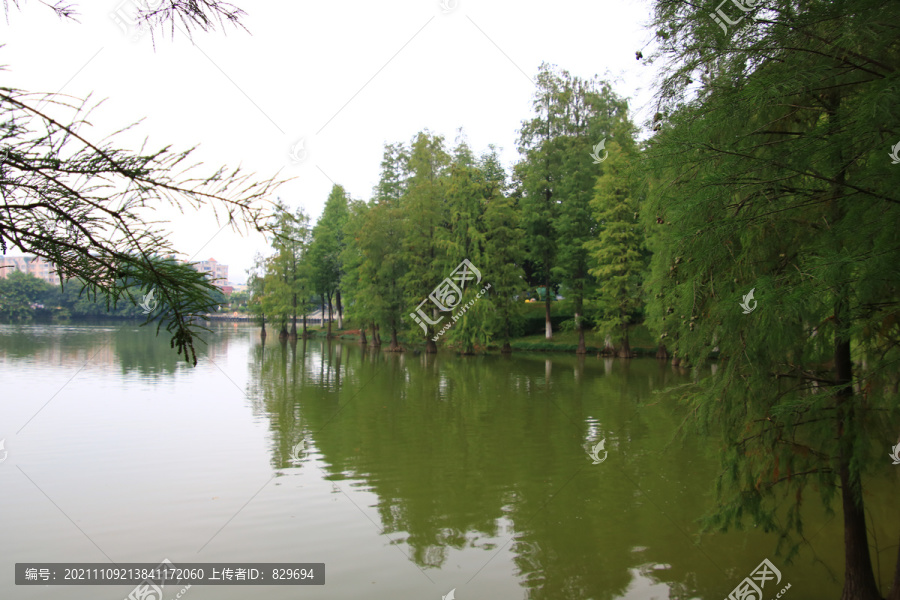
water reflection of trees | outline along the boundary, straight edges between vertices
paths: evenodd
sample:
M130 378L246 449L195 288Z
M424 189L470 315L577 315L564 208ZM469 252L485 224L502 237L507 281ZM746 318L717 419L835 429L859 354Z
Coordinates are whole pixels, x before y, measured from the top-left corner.
M276 440L274 467L288 467L293 446L307 434L321 454L329 478L362 480L378 498L377 511L386 535L409 546L410 557L421 567L443 567L451 549L480 548L486 561L508 541L518 574L532 599L580 598L609 599L621 596L632 586L666 582L671 598L714 597L730 592L728 576L708 558L718 555L724 542L705 540L703 553L689 537L703 506L696 496L707 489L714 465L700 457L699 448L668 448L682 417L674 407L657 405L652 390L686 376L654 361L605 361L591 357L525 355L466 357L384 353L337 342L301 341L296 344L258 344L251 354L251 388L259 392ZM597 437L605 438L609 460L593 466L585 451Z
M165 327L161 328L158 336L155 322L142 326L136 323L129 326L118 326L113 336L113 344L118 365L123 374L135 372L143 376L169 375L177 371L193 369L185 363L184 358L173 352ZM209 360L216 361L227 355L229 345L237 338L245 337L248 333L222 323L222 325L210 325L210 331L202 334L203 341L196 344L198 361Z
M137 373L147 377L167 376L184 367L182 358L173 353L164 329L157 336L155 323L141 326L139 322L103 321L61 325L57 324L11 325L0 325L0 358L11 360L31 360L45 364L109 367L116 369L123 374ZM198 357L216 358L227 353L228 340L235 334L230 328L218 327L203 336L206 344L198 344Z

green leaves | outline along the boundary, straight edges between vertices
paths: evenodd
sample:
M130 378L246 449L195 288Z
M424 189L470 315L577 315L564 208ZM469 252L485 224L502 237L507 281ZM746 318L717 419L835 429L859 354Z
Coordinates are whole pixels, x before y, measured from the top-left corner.
M33 317L35 311L32 305L40 303L44 296L52 289L50 285L30 274L23 273L17 270L12 270L12 272L4 273L5 278L0 278L0 319L12 321L27 321Z
M591 267L589 273L597 278L598 284L595 297L597 316L597 331L607 335L623 331L627 342L627 328L632 319L632 314L642 306L642 281L646 268L647 258L643 252L644 239L643 228L636 218L640 209L635 191L637 185L631 165L637 161L637 153L613 141L609 145L610 156L604 163L604 173L597 178L593 197L590 201L593 221L599 224L597 236L584 242L583 246L590 254Z
M686 4L659 0L656 25L673 34L659 40L672 62L659 97L667 113L664 127L650 143L646 168L648 196L641 220L654 253L647 282L650 319L655 329L670 336L693 365L702 366L714 347L721 353L716 376L700 379L687 395L696 432L720 425L724 468L719 490L721 507L708 523L721 528L739 525L748 517L781 533L785 541L803 530L800 511L784 513L785 502L797 502L812 483L827 504L839 486L852 491L853 503L863 504L862 472L877 475L884 465L870 441L897 437L886 424L898 416L896 361L900 358L897 329L880 327L900 311L900 252L895 233L900 227L900 171L886 169L888 140L900 140L900 117L884 114L886 82L897 90L900 56L885 23L900 18L899 6L861 0L838 4L770 5L762 22L745 20L726 43L710 27L710 18ZM753 288L758 308L745 315L738 302ZM865 546L865 528L847 520L848 535ZM695 94L684 81L703 72Z
M595 267L589 258L587 244L596 240L598 224L590 206L596 179L606 170L605 161L615 152L629 151L634 148L634 127L627 118L627 103L614 94L609 83L596 78L582 79L544 64L537 75L538 87L535 97L536 116L522 125L519 150L526 157L515 169L520 182L522 218L530 260L539 268L541 278L530 283L551 288L557 283L563 284L573 298L576 315L582 315L584 298L591 296L595 281L589 270ZM600 167L591 156L604 157ZM597 147L609 143L605 150Z

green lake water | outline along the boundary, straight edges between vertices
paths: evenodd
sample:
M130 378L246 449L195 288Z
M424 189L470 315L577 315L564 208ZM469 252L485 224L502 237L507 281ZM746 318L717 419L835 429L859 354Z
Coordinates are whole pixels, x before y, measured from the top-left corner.
M192 586L182 599L440 599L453 589L457 600L520 599L545 600L682 599L721 600L766 557L781 571L786 600L839 598L843 566L841 517L826 514L809 494L805 533L810 545L789 565L775 555L776 537L754 530L698 537L696 519L711 506L717 449L707 439L676 438L686 411L653 391L688 380L688 373L652 359L621 360L558 354L464 357L453 354L391 354L345 341L260 342L257 327L217 325L195 368L188 367L151 328L117 323L97 325L0 325L0 433L7 454L0 466L0 599L122 600L134 586L15 586L14 563L57 562L313 562L326 564L325 586ZM885 586L897 555L896 478L868 495L874 558ZM605 439L602 463L593 465L587 451ZM769 584L765 599L779 591ZM166 588L167 600L180 590Z

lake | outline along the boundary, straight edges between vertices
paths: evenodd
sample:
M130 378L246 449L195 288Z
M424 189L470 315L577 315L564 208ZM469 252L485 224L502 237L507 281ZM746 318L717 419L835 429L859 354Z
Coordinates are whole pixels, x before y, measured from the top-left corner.
M271 335L263 345L256 327L222 323L200 348L198 367L188 367L150 327L118 324L0 325L0 434L7 456L0 466L0 597L17 599L122 600L135 586L14 586L15 562L159 563L214 562L313 562L327 565L325 586L193 586L181 596L188 599L440 599L454 589L455 599L722 599L766 557L780 570L787 600L839 598L843 571L841 516L827 515L810 494L805 532L809 544L790 565L775 554L776 536L756 530L699 536L696 520L711 506L717 448L704 439L677 437L686 410L653 391L689 380L690 373L652 359L629 360L528 353L480 356L391 354L348 341L309 340L282 344ZM882 582L890 581L900 520L887 486L867 499ZM588 454L603 440L597 465ZM166 587L166 600L180 591Z

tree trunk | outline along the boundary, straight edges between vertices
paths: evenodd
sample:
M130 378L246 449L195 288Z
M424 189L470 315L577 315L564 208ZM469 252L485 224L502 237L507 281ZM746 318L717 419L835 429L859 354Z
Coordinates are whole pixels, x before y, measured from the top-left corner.
M599 355L606 356L616 356L616 350L612 343L610 334L606 334L604 342L604 346Z
M545 291L546 295L545 302L545 337L548 341L552 339L551 305L550 294L550 275L551 269L549 249L545 249L543 260L545 272ZM549 140L551 129L551 119L550 100L548 96L547 101L547 126L545 134L545 143ZM552 189L547 185L544 190L545 202L545 210L550 210L553 193ZM545 153L545 181L550 182L550 158L549 153Z
M618 357L623 358L632 358L633 354L630 348L628 332L628 326L626 322L623 326L623 336L622 345L618 352Z
M432 340L435 336L435 332L433 326L429 325L427 327L425 350L427 354L437 354L437 346L436 341Z
M550 340L552 339L551 304L549 281L549 270L547 270L545 281L545 339Z
M669 356L665 345L664 344L660 344L657 351L656 356L657 359L667 359Z
M840 447L838 456L844 523L845 580L841 600L882 600L875 581L867 537L863 499L859 472L850 468L852 445L851 434L845 434L845 429L853 430L854 411L852 406L853 392L847 384L852 380L851 348L849 340L842 337L845 332L842 317L841 301L836 309L835 327L837 332L835 347L835 377L837 385L842 386L837 392L838 439Z
M680 366L681 362L681 358L678 356L678 352L677 350L673 352L673 357L671 363L672 366Z
M582 316L579 311L576 311L575 316L576 327L578 331L578 345L576 350L576 354L582 355L586 354L586 348L584 330L582 320Z
M360 331L360 335L359 344L362 345L367 345L368 341L367 341L365 324L363 322L362 326L359 331Z
M391 339L388 351L393 352L402 352L403 350L399 344L396 327L392 325L391 330Z
M839 458L840 464L841 493L843 506L845 557L845 580L841 600L882 600L875 582L867 538L863 501L859 491L861 485L858 474L850 470L849 456L842 450Z
M302 320L302 335L303 339L307 339L309 336L308 337L307 322L307 316L305 312L304 312Z
M505 332L504 343L501 349L501 354L509 354L512 352L512 348L510 344L510 323L508 311L505 315L504 322Z
M282 341L286 340L288 336L287 325L286 327L286 322L282 322L280 331L279 332L279 340Z
M886 600L900 600L900 551L898 551L897 558L892 586L885 599Z
M338 318L338 330L343 330L343 323L342 306L341 295L340 290L336 290L336 303Z
M292 317L292 324L290 332L290 339L295 340L297 339L297 299L296 294L293 294L292 299L293 308Z
M380 336L378 334L378 328L377 323L373 322L371 323L372 333L373 345L380 348L381 344Z
M330 292L327 297L328 315L327 338L332 338L332 326L333 314L332 297Z
M263 340L264 339L266 338L267 334L265 326L265 317L263 314L262 319L261 328L261 332L260 336Z
M835 396L837 427L838 454L837 458L844 523L845 574L841 600L881 600L875 580L867 538L862 487L858 468L851 468L856 433L854 395L851 385L853 378L850 329L852 325L849 314L849 289L845 281L848 275L842 267L829 284L835 289L834 322L834 369L836 392ZM831 185L831 222L839 225L846 216L843 206L837 199L844 197L843 183L846 176L846 162L841 144L830 144L833 154L832 163L836 168ZM840 128L845 127L837 120L837 111L842 99L840 90L833 88L821 96L828 115L829 121ZM831 249L841 252L847 248L835 238Z

